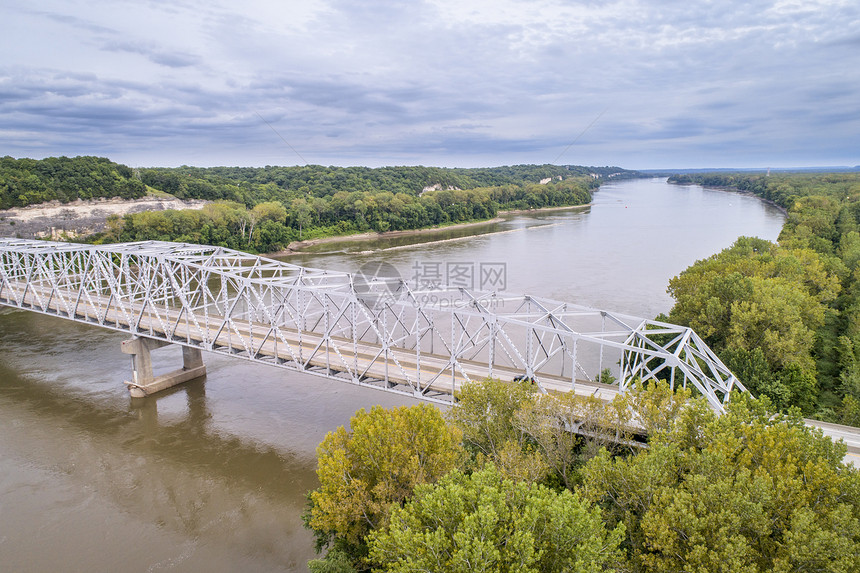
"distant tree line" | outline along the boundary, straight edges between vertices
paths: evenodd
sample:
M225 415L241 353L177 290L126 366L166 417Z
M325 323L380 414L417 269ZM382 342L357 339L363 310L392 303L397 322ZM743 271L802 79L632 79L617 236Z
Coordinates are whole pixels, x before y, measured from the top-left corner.
M848 172L842 173L779 173L774 175L742 173L721 172L717 173L681 174L669 176L669 182L681 184L690 183L714 187L729 188L754 194L787 209L791 208L797 199L810 196L847 197L851 195L852 191L856 192L860 178L860 174Z
M54 200L66 203L78 199L86 199L119 197L125 199L141 198L147 193L144 183L134 177L133 170L127 166L115 163L105 158L85 156L72 158L64 157L53 157L41 160L27 159L17 159L7 156L0 159L0 209L28 206Z
M671 281L668 289L677 301L668 318L672 321L693 327L756 395L768 395L778 408L799 407L803 413L822 420L860 426L860 173L751 175L721 173L675 176L670 181L727 187L753 193L787 209L787 219L776 244L759 239L741 238L733 246L705 260L699 261Z
M181 198L220 199L235 201L250 207L259 202L275 200L290 203L294 198L325 197L341 192L391 193L417 196L426 188L434 186L444 190L470 189L511 185L521 186L549 179L557 180L592 175L605 176L614 173L632 173L617 167L596 167L541 165L521 165L487 168L447 168L416 166L408 166L373 168L363 167L329 167L310 165L293 167L265 167L261 168L225 167L203 168L190 167L141 169L140 173L143 183Z
M147 187L185 199L224 200L237 202L250 208L262 202L279 201L288 206L296 198L310 199L331 197L339 192L391 193L418 196L427 188L452 191L491 187L522 186L546 180L559 181L580 176L638 176L637 172L609 166L601 167L542 165L519 165L488 168L449 168L410 166L376 168L307 166L250 168L234 167L198 168L194 167L134 169L102 157L51 157L39 160L6 156L0 159L0 209L27 206L53 200L68 202L78 199L107 198L138 198L146 195ZM520 204L524 209L530 205L525 199Z
M418 193L379 191L338 191L330 195L316 196L279 189L272 191L273 183L253 184L261 193L242 196L254 206L234 201L218 200L200 210L156 211L128 215L109 221L108 230L92 239L99 242L118 242L144 240L164 240L215 245L255 252L274 252L297 240L370 231L406 230L492 218L502 209L535 208L587 204L591 198L591 189L598 184L594 178L580 176L543 184L517 184L467 189L443 189ZM266 201L256 202L251 197L258 197Z

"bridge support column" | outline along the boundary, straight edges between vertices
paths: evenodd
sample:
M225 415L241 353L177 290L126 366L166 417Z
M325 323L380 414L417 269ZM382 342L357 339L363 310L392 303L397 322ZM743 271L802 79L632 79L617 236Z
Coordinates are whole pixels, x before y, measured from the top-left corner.
M206 368L203 362L201 349L182 346L183 362L183 368L158 376L153 375L151 355L151 351L169 344L169 342L139 337L134 338L122 342L122 352L132 356L132 363L133 377L131 382L126 382L132 397L144 397L148 395L171 387L206 374Z

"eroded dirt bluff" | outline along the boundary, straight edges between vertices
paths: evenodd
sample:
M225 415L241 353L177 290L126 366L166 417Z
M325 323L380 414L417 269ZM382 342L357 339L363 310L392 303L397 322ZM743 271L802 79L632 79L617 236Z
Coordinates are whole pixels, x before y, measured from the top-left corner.
M155 210L182 209L200 209L208 202L200 200L191 200L185 201L172 197L157 197L150 196L139 199L127 200L115 198L111 199L79 200L65 204L55 201L16 209L0 210L0 236L26 238L71 238L86 235L104 230L108 218L112 215L120 215Z

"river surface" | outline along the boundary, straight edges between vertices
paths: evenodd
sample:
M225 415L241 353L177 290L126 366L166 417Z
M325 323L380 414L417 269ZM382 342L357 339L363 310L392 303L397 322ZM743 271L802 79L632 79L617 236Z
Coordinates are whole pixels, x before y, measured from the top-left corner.
M131 401L122 382L130 377L129 357L120 353L121 334L24 311L1 310L0 323L0 571L306 571L306 561L314 556L311 536L300 525L306 492L315 486L315 448L328 431L346 423L356 409L414 403L406 398L206 353L207 377L148 399ZM288 261L309 266L351 271L383 261L394 265L402 276L431 283L444 282L536 295L647 317L669 310L672 302L665 291L668 280L695 261L729 246L740 234L776 240L784 219L780 211L752 197L694 186L672 186L659 179L616 182L601 186L589 208L514 215L488 225L390 239L322 244ZM153 353L157 374L182 364L179 350L168 348Z

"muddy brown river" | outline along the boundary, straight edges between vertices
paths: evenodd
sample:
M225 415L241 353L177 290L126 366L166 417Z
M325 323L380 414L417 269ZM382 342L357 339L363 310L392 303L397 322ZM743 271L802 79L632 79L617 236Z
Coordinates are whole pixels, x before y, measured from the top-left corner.
M315 486L315 449L326 433L347 422L357 408L411 403L408 398L205 353L208 376L152 398L131 401L122 381L130 378L130 358L119 351L123 334L24 311L2 310L0 314L0 571L199 571L203 572L306 571L306 561L314 556L311 535L300 525L307 491ZM752 197L694 186L674 186L655 178L606 184L596 194L591 208L516 215L492 225L393 239L325 244L288 260L299 264L350 271L377 260L393 264L404 277L426 279L437 270L442 279L468 280L469 266L479 287L481 264L503 269L504 288L648 317L672 307L665 289L668 280L694 261L730 245L738 235L755 235L775 241L784 220L781 212ZM167 348L153 353L156 369L172 370L181 362L179 350Z

